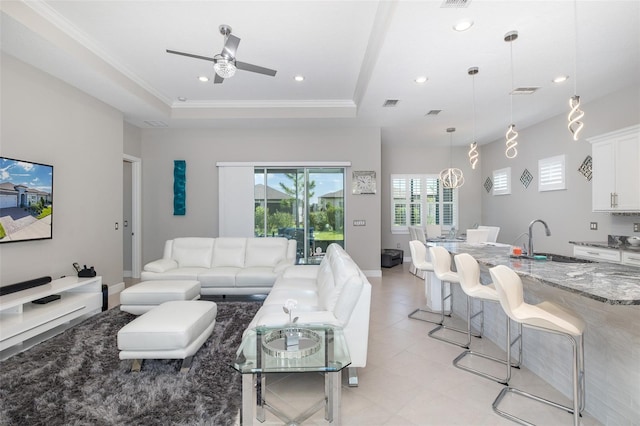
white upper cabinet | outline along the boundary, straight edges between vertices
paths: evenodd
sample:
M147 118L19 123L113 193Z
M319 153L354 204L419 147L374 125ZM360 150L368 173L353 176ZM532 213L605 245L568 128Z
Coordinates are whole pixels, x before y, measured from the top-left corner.
M588 139L592 146L592 168L593 173L592 184L592 201L593 211L601 211L624 212L640 211L640 125L636 125Z

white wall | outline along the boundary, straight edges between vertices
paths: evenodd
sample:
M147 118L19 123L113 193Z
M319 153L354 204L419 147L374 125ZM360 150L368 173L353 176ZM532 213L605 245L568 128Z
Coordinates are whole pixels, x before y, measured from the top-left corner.
M379 177L381 172L381 153L380 130L376 128L351 129L331 128L282 128L278 129L144 129L142 135L143 187L143 263L161 257L165 239L183 236L218 236L218 176L215 162L258 162L351 161L352 167L347 170L346 185L346 248L363 271L380 271L380 212L381 196L380 191L374 195L351 195L351 170L374 170ZM173 216L173 160L186 160L186 196L187 204L185 216ZM367 227L352 227L354 219L366 219Z
M114 231L115 222L121 222L122 210L122 158L123 118L121 113L58 80L4 54L1 59L1 155L54 165L53 214L53 239L0 244L0 286L47 275L54 277L75 274L72 263L93 265L107 284L122 282L122 230Z
M501 226L499 241L509 243L528 230L528 224L535 219L546 220L552 234L549 238L545 236L543 226L536 224L533 231L536 252L553 252L561 254L572 254L572 247L568 241L606 241L608 234L633 235L632 222L640 222L640 217L624 217L603 213L593 213L591 205L591 182L578 173L578 169L587 155L591 155L591 144L587 142L587 138L640 123L640 89L634 86L602 98L583 104L585 126L580 141L573 141L567 129L566 115L557 116L539 124L520 131L517 158L509 160L504 155L504 140L498 140L481 148L482 182L496 169L511 167L512 195L495 196L482 190L482 222ZM562 191L538 192L538 160L561 154L566 154L566 167L567 189ZM520 182L520 176L526 167L535 178L527 189ZM598 222L598 230L592 232L589 228L589 222Z

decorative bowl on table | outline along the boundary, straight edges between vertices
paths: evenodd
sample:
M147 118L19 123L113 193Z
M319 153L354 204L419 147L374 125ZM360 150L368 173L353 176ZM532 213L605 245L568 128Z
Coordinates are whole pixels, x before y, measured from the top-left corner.
M632 246L640 246L640 237L634 236L632 236L627 238L628 243Z

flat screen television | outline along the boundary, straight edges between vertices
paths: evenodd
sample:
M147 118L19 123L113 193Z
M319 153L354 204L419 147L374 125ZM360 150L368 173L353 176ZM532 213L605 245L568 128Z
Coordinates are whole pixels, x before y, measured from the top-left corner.
M0 156L0 243L7 243L32 240L52 239L53 234L53 166L29 161L19 160Z

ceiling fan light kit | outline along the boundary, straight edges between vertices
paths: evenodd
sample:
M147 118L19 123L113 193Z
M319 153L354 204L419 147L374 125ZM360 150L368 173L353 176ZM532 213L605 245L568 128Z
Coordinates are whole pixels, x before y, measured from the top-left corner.
M219 76L223 78L229 78L234 76L237 68L236 67L232 60L222 57L222 55L217 55L213 58L216 59L213 66L215 73Z

